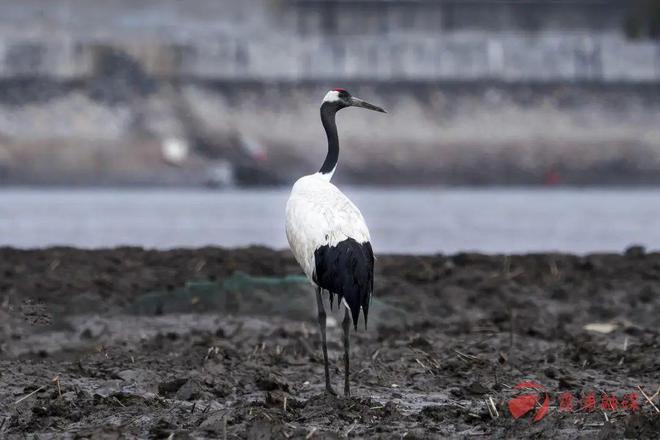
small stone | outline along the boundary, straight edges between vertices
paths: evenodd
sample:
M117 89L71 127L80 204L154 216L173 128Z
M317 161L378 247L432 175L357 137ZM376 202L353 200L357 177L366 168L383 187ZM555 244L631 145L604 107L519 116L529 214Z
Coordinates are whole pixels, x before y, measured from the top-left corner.
M625 256L631 258L640 258L645 256L646 252L645 248L643 246L639 245L635 245L628 248L627 248L625 252Z
M547 375L545 376L551 379L555 379L556 378L558 373L556 369L554 368L549 367L544 370L544 374Z
M286 393L280 390L274 390L266 393L266 404L272 406L283 407L284 401L288 397Z
M169 396L177 392L188 380L180 378L169 381L159 383L158 388L158 394L165 396Z
M247 440L264 440L272 438L272 425L269 423L264 421L256 420L251 423L247 428Z
M418 336L412 340L409 344L410 347L414 348L418 348L422 350L429 350L432 348L432 344L426 339L424 337Z
M200 387L195 380L188 380L178 389L175 396L177 400L188 401L193 400L199 397L200 391Z
M168 421L164 419L160 419L148 430L153 438L166 438L170 437L173 432L177 429L176 425L175 425Z
M453 388L449 391L452 396L459 398L463 398L465 394L463 390L459 388Z
M467 391L472 394L481 395L487 394L490 390L479 382L474 382L467 387Z
M218 433L222 433L226 416L227 415L223 413L218 412L212 414L200 424L199 428L207 432Z
M574 377L570 376L563 376L559 378L559 387L562 389L568 389L573 388L577 385L577 381Z
M284 379L278 377L271 373L263 373L258 375L255 381L256 384L259 389L265 391L272 391L278 389L284 391L289 391L289 386Z

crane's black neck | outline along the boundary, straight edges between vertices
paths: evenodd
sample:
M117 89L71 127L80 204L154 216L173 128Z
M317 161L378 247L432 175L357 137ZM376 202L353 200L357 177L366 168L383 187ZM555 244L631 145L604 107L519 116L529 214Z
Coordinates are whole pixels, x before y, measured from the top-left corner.
M320 112L321 118L324 129L325 129L328 141L328 151L324 162L319 172L325 175L331 175L337 166L339 153L339 144L336 124L335 119L336 112L341 108L337 103L325 102L321 105Z

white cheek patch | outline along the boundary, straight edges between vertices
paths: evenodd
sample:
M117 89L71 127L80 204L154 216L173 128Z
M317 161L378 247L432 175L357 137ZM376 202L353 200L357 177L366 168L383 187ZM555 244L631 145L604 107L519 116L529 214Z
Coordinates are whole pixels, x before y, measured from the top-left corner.
M332 90L334 91L329 91L325 96L323 100L323 102L335 102L340 100L339 95L339 93L340 92Z

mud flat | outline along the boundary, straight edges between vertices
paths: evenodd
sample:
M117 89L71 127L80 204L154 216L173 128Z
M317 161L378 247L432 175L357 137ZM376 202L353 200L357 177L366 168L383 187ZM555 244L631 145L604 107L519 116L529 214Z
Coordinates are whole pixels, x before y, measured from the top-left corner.
M353 398L325 398L313 297L290 254L257 247L235 250L212 248L159 251L125 248L89 251L66 248L31 250L0 249L0 437L33 438L397 438L526 438L658 438L660 416L639 392L639 386L650 396L660 387L660 256L634 247L622 255L606 254L582 256L547 254L512 256L467 254L427 256L380 256L377 261L377 290L367 332L361 322L352 344ZM532 420L539 408L515 421L508 410L511 399L537 391L515 389L523 380L542 384L549 398L549 413L538 422ZM339 390L341 372L340 329L331 322L329 333L333 377ZM568 391L578 402L573 412L559 410L559 396ZM617 410L601 409L603 393L619 397ZM622 407L623 395L637 393L638 411ZM581 407L580 399L595 392L596 410Z

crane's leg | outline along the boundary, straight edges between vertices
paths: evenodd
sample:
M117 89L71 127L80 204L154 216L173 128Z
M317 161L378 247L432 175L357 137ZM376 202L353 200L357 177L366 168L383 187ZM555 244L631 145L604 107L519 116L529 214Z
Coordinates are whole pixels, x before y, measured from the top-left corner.
M326 392L333 395L337 395L336 394L330 383L329 370L329 365L327 349L326 334L326 313L324 308L323 301L321 293L321 288L317 286L316 293L318 313L318 320L320 328L322 341L322 347L324 362L325 376L326 388Z
M345 376L344 393L345 397L350 397L349 367L349 356L350 342L349 338L350 326L350 322L351 320L349 310L350 309L346 308L344 318L342 324L343 332L344 352Z

